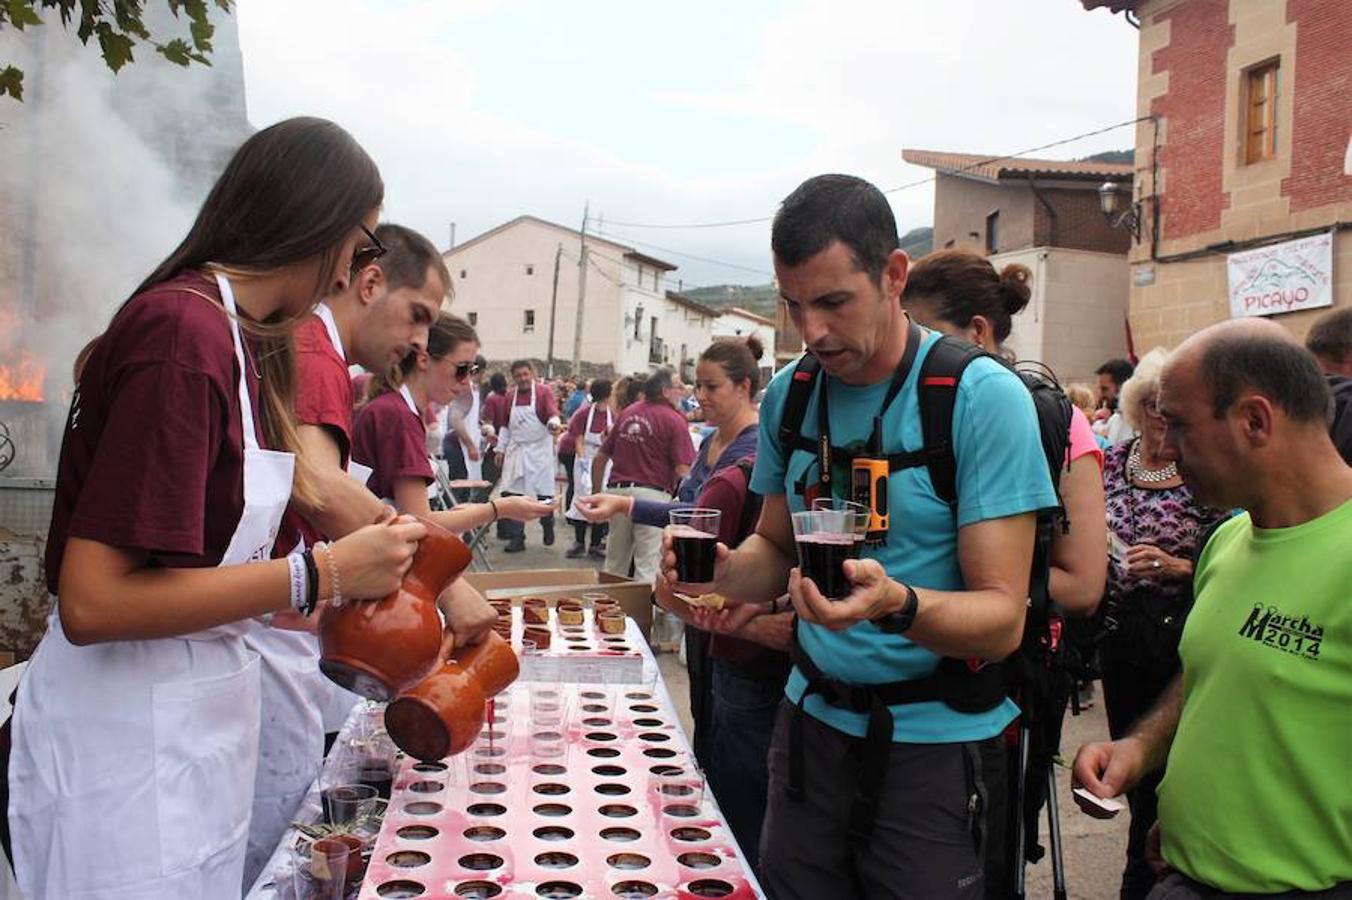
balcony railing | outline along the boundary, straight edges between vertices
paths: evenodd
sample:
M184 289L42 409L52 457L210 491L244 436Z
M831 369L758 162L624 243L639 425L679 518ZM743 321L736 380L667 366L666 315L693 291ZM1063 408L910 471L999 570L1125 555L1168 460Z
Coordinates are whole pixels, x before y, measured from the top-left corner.
M658 337L654 337L650 340L649 363L660 365L665 362L666 346L664 340Z

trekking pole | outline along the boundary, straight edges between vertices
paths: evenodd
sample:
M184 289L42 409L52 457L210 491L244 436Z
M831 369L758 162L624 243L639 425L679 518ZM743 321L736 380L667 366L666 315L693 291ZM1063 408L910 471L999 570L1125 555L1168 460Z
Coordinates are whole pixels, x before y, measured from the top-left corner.
M1056 787L1055 765L1049 761L1047 768L1047 804L1049 823L1049 840L1053 871L1053 892L1054 900L1066 900L1067 896L1062 850Z
M1015 802L1014 831L1011 858L1015 868L1013 897L1017 900L1024 900L1026 889L1026 868L1024 807L1027 787L1027 768L1030 751L1030 729L1026 722L1021 722L1018 741L1016 793Z

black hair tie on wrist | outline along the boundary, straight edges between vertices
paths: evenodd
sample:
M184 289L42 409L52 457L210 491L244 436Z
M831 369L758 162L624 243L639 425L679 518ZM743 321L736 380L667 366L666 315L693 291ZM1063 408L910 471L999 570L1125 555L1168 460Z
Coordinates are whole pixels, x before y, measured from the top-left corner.
M313 548L308 547L301 553L307 575L307 587L305 603L300 611L304 616L309 617L317 607L319 591L319 578L317 566L315 561Z

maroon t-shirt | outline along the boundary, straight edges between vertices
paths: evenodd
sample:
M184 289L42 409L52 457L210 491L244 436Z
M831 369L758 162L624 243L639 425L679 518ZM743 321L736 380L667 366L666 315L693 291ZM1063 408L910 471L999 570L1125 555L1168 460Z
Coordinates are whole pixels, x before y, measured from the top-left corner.
M577 439L583 437L584 430L587 426L587 418L593 406L592 402L587 402L576 411L570 419L568 427L569 446L570 450ZM613 424L615 418L614 414L604 410L598 410L592 420L590 434L606 434L608 422Z
M298 384L295 406L299 424L325 427L338 443L342 462L345 467L350 452L354 402L352 378L348 375L348 365L332 342L323 321L316 315L309 318L298 327L295 333Z
M49 591L56 593L67 539L77 537L148 554L153 565L168 567L211 567L219 564L243 512L243 436L237 390L239 371L229 328L214 279L190 271L134 297L116 316L89 356L69 413L60 456L46 564ZM252 358L245 375L254 407L258 442L264 448L257 381Z
M510 426L510 417L514 407L530 405L530 388L519 390L509 386L505 399L493 408L493 417L492 423L497 430ZM552 390L537 382L535 408L537 416L542 424L547 424L549 419L559 416L557 401Z
M646 400L634 404L624 410L601 448L613 462L609 482L633 482L672 491L676 484L675 467L692 465L695 458L695 451L685 418L666 402L651 402Z
M396 390L381 394L363 407L356 416L352 438L352 459L373 469L367 485L378 498L393 499L393 480L404 477L419 478L429 485L434 478L426 447L426 430L421 418L410 409L401 393Z

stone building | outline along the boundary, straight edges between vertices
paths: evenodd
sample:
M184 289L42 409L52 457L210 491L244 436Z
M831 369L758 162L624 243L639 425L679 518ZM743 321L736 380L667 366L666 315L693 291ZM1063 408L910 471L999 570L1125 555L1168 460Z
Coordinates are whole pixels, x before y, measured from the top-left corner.
M1140 238L1131 248L1130 320L1138 351L1174 345L1199 328L1234 315L1271 314L1301 337L1324 307L1299 309L1305 296L1340 308L1352 304L1352 176L1349 170L1349 132L1352 127L1352 5L1342 0L1081 0L1086 9L1105 7L1139 29L1137 112L1135 193L1124 211L1140 219ZM1265 247L1271 260L1263 289L1246 294L1242 278L1230 275Z

